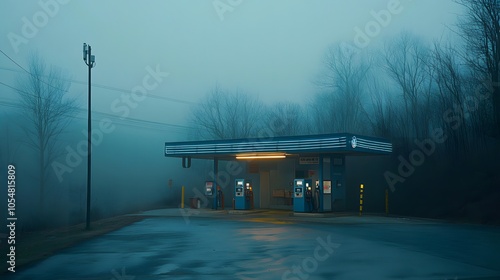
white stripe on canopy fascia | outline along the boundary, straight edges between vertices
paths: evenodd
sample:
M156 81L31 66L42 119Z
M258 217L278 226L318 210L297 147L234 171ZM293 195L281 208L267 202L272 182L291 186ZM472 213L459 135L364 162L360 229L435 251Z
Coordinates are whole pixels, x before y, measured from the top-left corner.
M345 146L337 146L333 147L314 148L308 147L298 147L291 149L261 149L257 150L251 149L229 150L206 150L202 151L189 149L190 150L183 149L179 150L175 150L167 149L166 153L171 155L178 154L211 154L230 153L234 153L257 152L283 152L306 151L321 151L338 149L345 148Z
M275 145L280 143L295 142L297 143L302 142L320 142L326 140L324 139L313 139L311 140L305 140L297 141L299 140L287 141L254 141L250 142L230 143L216 143L196 144L192 144L178 145L180 146L189 147L210 146L225 146L246 145Z
M371 150L375 150L388 151L392 151L392 148L390 147L379 147L366 145L360 144L355 148L360 147L358 148L363 148Z
M361 144L360 143L357 147L366 149L379 151L392 152L392 148L383 148L371 146Z
M357 147L369 150L377 151L392 152L392 149L390 148L377 148L366 146L359 146Z
M293 143L288 144L260 145L249 145L251 144L243 145L226 146L202 145L198 145L176 146L169 146L169 149L183 149L181 150L187 149L210 150L222 150L229 149L234 150L249 149L267 149L271 148L274 149L295 148L299 147L318 148L332 146L345 146L345 143L338 143L325 142L321 143L318 143L314 145L310 143L299 143L291 144Z
M319 147L332 145L341 146L345 146L345 143L337 143L325 142L327 143L323 143L314 145L296 144L286 144L278 145L278 147Z
M390 144L389 142L383 141L373 140L365 138L357 138L357 140L359 140L372 143L385 143Z
M360 138L358 138L358 143L363 143L371 145L389 146L393 146L392 145L391 143L378 141L371 140Z
M320 145L288 145L270 146L264 147L260 146L256 147L257 146L231 147L224 148L220 147L192 147L172 146L167 146L168 149L175 150L231 150L254 149L278 149L301 148L308 148L312 149L314 148L337 147L344 147L347 145L344 143L324 143Z
M390 146L384 145L372 145L363 143L359 143L358 142L357 147L367 147L377 149L392 149L392 146L388 145Z
M304 150L319 150L345 148L346 146L346 137L338 137L334 138L312 139L294 140L272 141L265 141L241 143L201 144L191 144L175 146L166 146L166 153L171 154L179 154L188 152L191 154L201 153L205 154L212 153L232 153L245 152L268 151Z
M346 147L345 143L324 143L321 145L283 145L279 146L259 147L252 146L238 147L223 148L217 147L194 147L172 146L166 147L171 150L192 150L205 151L209 150L210 151L214 150L221 151L227 151L252 150L270 150L295 149L299 148L312 149L335 148Z
M331 145L346 145L346 143L327 142L324 142L320 143L313 144L309 143L296 143L294 144L290 143L286 144L264 145L242 145L226 146L220 147L222 146L213 146L215 145L209 146L167 146L165 147L173 148L194 149L204 149L225 148L238 149L238 148L259 147L257 148L263 147L261 148L276 147L292 147L296 146L301 147L305 146L308 147L315 147Z
M274 147L274 148L278 147L289 147L300 146L298 147L305 146L321 146L326 144L330 144L332 142L320 141L312 141L307 143L301 142L294 142L284 143L278 142L266 144L258 143L252 143L238 144L232 145L231 149L232 148L237 149L247 148L249 147L261 149L263 148ZM226 148L217 145L216 144L215 148ZM344 143L335 143L334 141L334 144L346 144Z
M224 147L212 146L165 146L171 149L179 148L186 149L236 149L241 148L256 147L260 148L279 147L310 147L335 146L344 146L347 144L346 143L324 142L323 143L319 143L315 145L298 143L298 144L289 144L267 145L264 146L260 145L237 145Z
M376 141L370 141L365 139L362 139L358 140L358 145L366 145L379 147L383 147L387 148L388 147L392 147L392 145L391 143Z
M278 145L287 143L304 144L321 143L334 141L335 142L341 142L340 139L345 140L345 136L340 138L333 138L315 139L293 140L271 141L257 141L241 143L218 143L196 144L192 144L180 145L178 146L194 148L203 147L227 147L239 146L258 145L256 146L264 145L262 146L271 145Z
M338 140L342 138L346 139L344 138L346 137L337 137L333 138L319 138L309 139L291 140L281 140L275 141L277 140L271 141L259 141L247 142L250 143L259 143L261 142L266 143L264 142L273 143L280 143L299 142L313 142L317 141L334 140Z

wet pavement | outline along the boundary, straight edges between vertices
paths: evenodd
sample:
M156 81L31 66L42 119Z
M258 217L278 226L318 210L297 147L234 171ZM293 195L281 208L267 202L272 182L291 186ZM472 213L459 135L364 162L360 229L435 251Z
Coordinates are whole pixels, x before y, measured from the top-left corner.
M291 216L285 212L276 211L228 214L224 211L189 210L169 209L146 212L147 218L139 222L64 250L34 265L10 275L7 279L95 279L128 280L153 279L350 279L500 279L500 227L452 224L436 221L368 216Z

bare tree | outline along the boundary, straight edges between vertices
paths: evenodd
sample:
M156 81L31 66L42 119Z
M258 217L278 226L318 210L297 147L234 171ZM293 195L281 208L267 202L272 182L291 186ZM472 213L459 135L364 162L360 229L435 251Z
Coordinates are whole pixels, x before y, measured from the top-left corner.
M327 53L324 61L325 71L317 84L322 88L323 93L317 95L314 105L317 109L314 114L319 114L316 119L321 127L317 128L319 132L359 132L364 131L368 116L363 105L364 91L371 63L366 61L361 53L352 50L340 48L339 44L330 48Z
M458 26L460 35L465 41L465 50L464 55L477 77L478 83L484 83L486 80L492 87L492 96L491 101L494 115L492 119L496 124L496 136L500 138L500 40L500 0L454 0L465 8L466 13L462 18Z
M335 102L335 96L330 92L321 92L315 94L311 103L310 108L313 108L311 121L312 133L325 133L344 132L336 122L337 118L336 109L339 104Z
M393 103L387 91L382 89L377 79L373 79L373 81L367 85L367 89L368 88L372 106L372 110L370 112L371 117L368 118L371 125L372 131L376 136L390 138L399 134L394 132L396 127L402 127L396 125L396 117L397 115L394 108Z
M50 163L59 155L58 150L58 138L69 123L72 114L76 108L74 99L70 99L66 97L70 84L67 79L63 79L61 71L52 67L48 69L44 61L36 55L32 55L29 61L29 74L24 76L18 80L18 93L20 97L23 113L30 125L23 128L27 136L26 142L38 155L39 197L40 208L44 210L44 202L49 178L48 174Z
M278 102L268 109L265 115L266 120L265 125L269 127L274 136L287 136L305 134L307 130L306 125L306 121L304 118L304 114L303 110L300 105L292 102Z
M467 99L474 90L470 87L474 84L466 76L466 68L461 60L457 50L450 44L443 46L435 42L432 52L432 66L434 70L433 78L435 82L435 107L439 108L438 112L444 112L444 114L436 114L434 121L439 127L443 127L451 138L446 146L448 151L452 156L457 155L463 152L468 152L475 147L480 147L483 145L477 145L478 141L485 140L480 136L484 134L486 126L482 121L488 118L484 118L485 108L489 105L484 101L476 99L478 108L475 110L468 110ZM450 121L452 116L457 120Z
M198 136L203 139L227 139L256 137L258 133L262 112L262 104L258 99L253 97L248 94L236 91L232 92L224 91L221 87L216 86L197 107L195 107L192 113L192 121L198 129Z
M407 139L416 137L421 138L426 137L428 132L428 127L424 126L429 122L430 102L430 92L431 78L429 64L428 65L429 54L428 50L418 38L404 32L398 39L385 46L384 53L384 64L386 72L398 87L403 101L404 111L404 126L408 129L403 137Z

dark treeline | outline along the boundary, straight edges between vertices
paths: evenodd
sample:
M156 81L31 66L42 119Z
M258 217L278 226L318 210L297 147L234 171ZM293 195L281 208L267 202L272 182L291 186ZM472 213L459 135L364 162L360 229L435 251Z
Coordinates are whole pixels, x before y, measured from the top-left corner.
M219 139L347 132L390 138L394 146L392 161L384 161L385 171L380 172L381 182L377 187L381 194L386 187L391 190L391 208L395 213L436 217L468 218L483 221L499 221L500 210L497 202L500 198L500 165L497 158L500 154L500 16L499 3L495 0L470 1L459 0L465 11L451 32L459 35L457 39L429 42L411 33L404 32L380 45L373 44L363 49L344 43L331 46L325 55L322 74L315 82L319 89L305 105L288 101L266 105L248 92L226 90L217 85L193 111L191 121L196 128L196 139Z

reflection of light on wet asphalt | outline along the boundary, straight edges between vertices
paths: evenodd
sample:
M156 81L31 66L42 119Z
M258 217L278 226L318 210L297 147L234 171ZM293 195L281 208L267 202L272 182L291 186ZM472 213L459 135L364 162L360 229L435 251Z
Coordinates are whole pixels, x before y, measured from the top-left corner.
M251 239L261 241L274 241L283 240L286 233L286 229L284 228L260 228L256 229L250 228L246 228L248 229L240 229L239 233L244 236L249 236Z
M267 218L261 217L259 218L252 218L244 220L243 221L255 222L262 223L279 224L293 224L293 222L287 221L279 220L275 218Z

